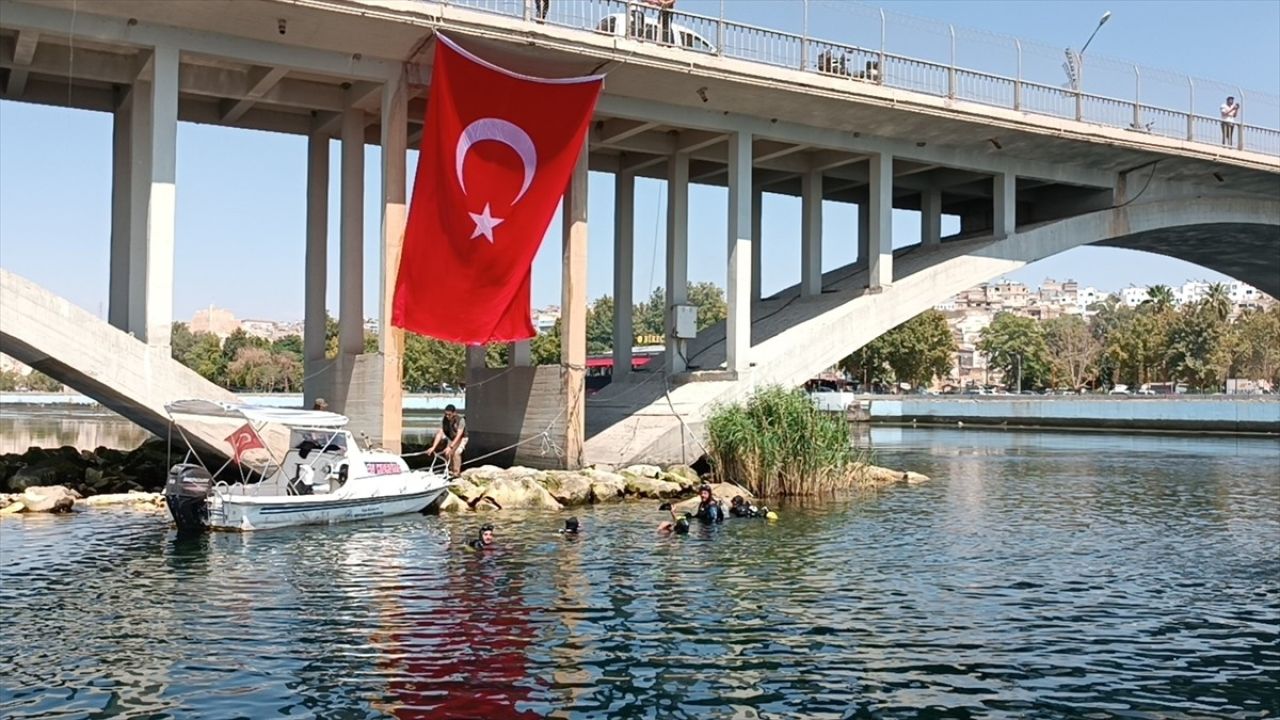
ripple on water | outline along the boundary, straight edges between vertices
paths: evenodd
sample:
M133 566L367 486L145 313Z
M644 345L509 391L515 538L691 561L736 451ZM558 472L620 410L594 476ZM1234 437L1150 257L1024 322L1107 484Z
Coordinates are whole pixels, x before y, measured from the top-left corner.
M680 539L654 536L660 514L648 503L580 509L584 537L561 539L558 515L496 516L501 547L482 556L461 549L477 518L403 518L357 525L178 540L157 516L102 511L65 518L23 517L0 524L0 601L10 631L0 637L0 714L7 718L453 717L1014 718L1259 718L1280 715L1280 447L1271 442L1176 445L1101 437L1109 452L1081 453L1076 437L904 431L904 446L880 449L882 461L920 468L936 481L845 501L783 506L781 523L736 521Z

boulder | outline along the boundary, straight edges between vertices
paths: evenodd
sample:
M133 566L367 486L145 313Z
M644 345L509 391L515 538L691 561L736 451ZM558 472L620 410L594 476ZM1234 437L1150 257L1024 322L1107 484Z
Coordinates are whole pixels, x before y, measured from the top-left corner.
M75 504L75 499L66 487L57 485L38 487L31 487L24 491L21 502L28 512L44 512L55 513L70 512Z
M118 493L94 495L83 499L77 504L88 507L100 507L120 505L127 505L142 509L167 509L163 494L146 492L129 492L127 493Z
M502 477L492 481L485 489L481 501L490 500L502 509L526 508L559 510L562 506L551 493L532 477L524 477L516 478ZM480 503L475 506L480 509Z
M69 461L62 457L46 455L38 462L21 468L11 476L8 482L9 490L20 493L31 486L47 486L66 483L78 483L83 480L85 469L79 462Z
M695 488L701 483L701 479L696 471L688 465L679 464L675 464L667 467L661 478L669 482L675 482L687 489Z
M470 479L464 477L454 481L450 488L450 493L458 497L466 503L470 503L483 494L484 488L474 482Z
M679 496L684 492L684 488L677 483L655 478L624 475L625 481L625 494L645 498L667 498Z
M592 482L588 477L578 472L568 471L551 471L543 474L543 485L563 506L585 505L592 501Z
M591 495L594 502L611 502L623 499L626 488L626 479L621 475L606 471L593 469L583 472L590 482Z
M621 469L617 472L624 476L633 476L651 478L660 478L662 474L662 470L656 466L643 464L636 464Z
M909 478L911 473L869 464L858 465L856 471L863 483L874 485L885 485L903 482L911 482ZM914 473L919 477L924 478L925 476Z
M0 509L0 515L7 515L21 513L25 509L25 505L20 501L14 501L16 502L5 503Z
M907 471L903 473L902 481L909 485L915 485L929 481L929 477L923 474L911 471Z
M429 506L423 510L424 513L433 514L457 512L468 512L471 508L465 500L451 492L447 492L440 495L438 499Z

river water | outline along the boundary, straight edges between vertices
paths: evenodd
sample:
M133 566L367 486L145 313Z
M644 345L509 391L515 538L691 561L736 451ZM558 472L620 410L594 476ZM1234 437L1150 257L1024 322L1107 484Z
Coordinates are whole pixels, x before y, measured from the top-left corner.
M416 516L363 524L178 540L163 517L123 511L9 518L0 523L0 716L7 718L378 718L523 717L749 718L1262 718L1280 715L1280 444L1276 440L878 428L871 435L879 462L926 472L933 481L832 502L782 504L778 523L741 520L673 539L654 535L662 515L648 502L576 510L586 534L566 541L555 532L564 514L487 515L497 526L498 548L485 554L463 549L479 518Z

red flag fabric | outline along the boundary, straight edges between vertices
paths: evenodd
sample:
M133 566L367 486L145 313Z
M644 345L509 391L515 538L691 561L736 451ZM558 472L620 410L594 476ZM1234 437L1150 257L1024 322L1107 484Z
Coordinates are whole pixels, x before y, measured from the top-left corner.
M438 34L424 130L393 303L392 324L422 335L465 344L522 340L535 336L531 318L531 264L569 180L584 143L604 76L545 79L516 74L476 57Z
M260 437L248 422L229 435L225 439L232 447L234 455L234 461L239 464L244 453L255 448L259 449L266 448Z

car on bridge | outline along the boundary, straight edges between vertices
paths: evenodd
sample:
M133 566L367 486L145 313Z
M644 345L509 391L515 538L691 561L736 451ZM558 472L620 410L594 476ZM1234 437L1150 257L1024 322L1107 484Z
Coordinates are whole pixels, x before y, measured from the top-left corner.
M619 37L630 36L654 42L665 42L661 24L657 18L638 9L633 9L631 13L631 21L628 29L627 13L616 13L605 16L597 26L597 31ZM716 54L716 46L686 26L672 22L670 28L675 37L671 44L684 48L708 54Z

